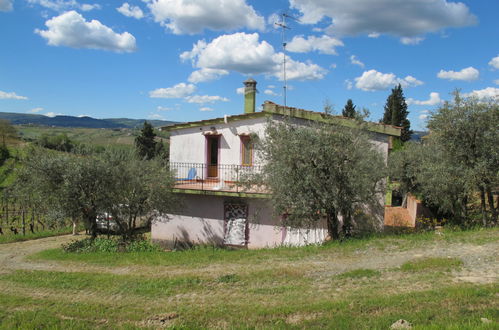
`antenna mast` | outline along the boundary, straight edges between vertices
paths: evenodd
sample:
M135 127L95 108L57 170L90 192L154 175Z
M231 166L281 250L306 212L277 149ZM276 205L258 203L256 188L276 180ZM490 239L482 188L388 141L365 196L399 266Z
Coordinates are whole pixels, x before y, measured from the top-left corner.
M281 22L276 22L275 25L279 26L281 29L281 33L283 52L283 79L284 83L283 90L284 105L286 108L287 104L287 87L286 66L286 47L287 45L285 37L285 30L291 28L286 25L286 18L289 18L297 21L299 20L285 13L283 13L279 16L281 16Z

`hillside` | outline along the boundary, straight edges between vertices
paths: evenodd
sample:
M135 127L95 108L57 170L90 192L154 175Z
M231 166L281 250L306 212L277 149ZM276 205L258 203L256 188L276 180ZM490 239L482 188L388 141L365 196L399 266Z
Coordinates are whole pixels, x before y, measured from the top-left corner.
M26 114L18 113L0 112L0 119L5 119L10 121L14 125L26 125L45 126L68 127L91 128L134 128L142 125L146 119L111 118L107 119L97 119L90 117L58 116L52 117L36 114ZM156 127L161 126L166 126L177 122L158 120L146 120Z

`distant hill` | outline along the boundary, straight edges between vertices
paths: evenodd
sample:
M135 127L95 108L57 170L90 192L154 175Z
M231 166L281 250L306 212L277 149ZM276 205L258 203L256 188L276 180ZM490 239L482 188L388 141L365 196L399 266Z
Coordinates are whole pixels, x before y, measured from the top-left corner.
M7 119L14 125L37 125L63 127L94 128L134 128L142 125L146 119L111 118L109 119L97 119L90 117L59 116L51 117L35 114L26 114L18 113L0 112L0 119ZM172 121L154 120L146 120L155 127L162 126L166 126L178 123Z

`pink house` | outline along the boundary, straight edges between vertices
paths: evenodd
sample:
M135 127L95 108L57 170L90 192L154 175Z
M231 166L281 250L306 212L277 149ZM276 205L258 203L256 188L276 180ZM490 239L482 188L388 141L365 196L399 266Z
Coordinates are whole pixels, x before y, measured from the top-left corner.
M164 246L171 247L181 244L201 244L237 246L251 248L273 247L283 245L303 245L323 242L328 232L322 224L313 229L281 227L279 217L272 216L272 208L268 200L269 192L261 188L243 188L236 184L244 173L260 171L261 163L253 149L251 139L255 136L263 138L267 120L280 121L291 117L296 124L306 124L312 121L318 121L351 127L357 123L352 119L278 105L267 101L260 112L255 112L256 81L249 79L244 82L245 86L244 114L180 124L164 127L170 131L170 166L176 177L176 183L174 191L182 196L182 205L177 212L155 220L152 225L152 240ZM400 128L374 123L369 123L368 128L372 133L372 142L386 158L388 154L391 138L400 136ZM384 223L382 214L378 216L380 227ZM380 205L384 205L384 200L380 200Z

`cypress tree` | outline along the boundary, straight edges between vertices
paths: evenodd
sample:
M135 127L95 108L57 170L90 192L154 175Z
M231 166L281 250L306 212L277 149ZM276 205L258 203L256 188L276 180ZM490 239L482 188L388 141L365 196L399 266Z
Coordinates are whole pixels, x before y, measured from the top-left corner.
M356 106L353 103L351 99L348 99L347 102L342 111L342 116L350 118L355 118L356 116L356 109L355 111Z
M408 114L407 106L401 85L400 84L392 89L391 93L388 97L386 103L384 107L384 113L383 118L381 122L385 124L397 126L402 127L401 140L403 142L410 140L411 135L413 132L410 128L410 122L407 118Z

